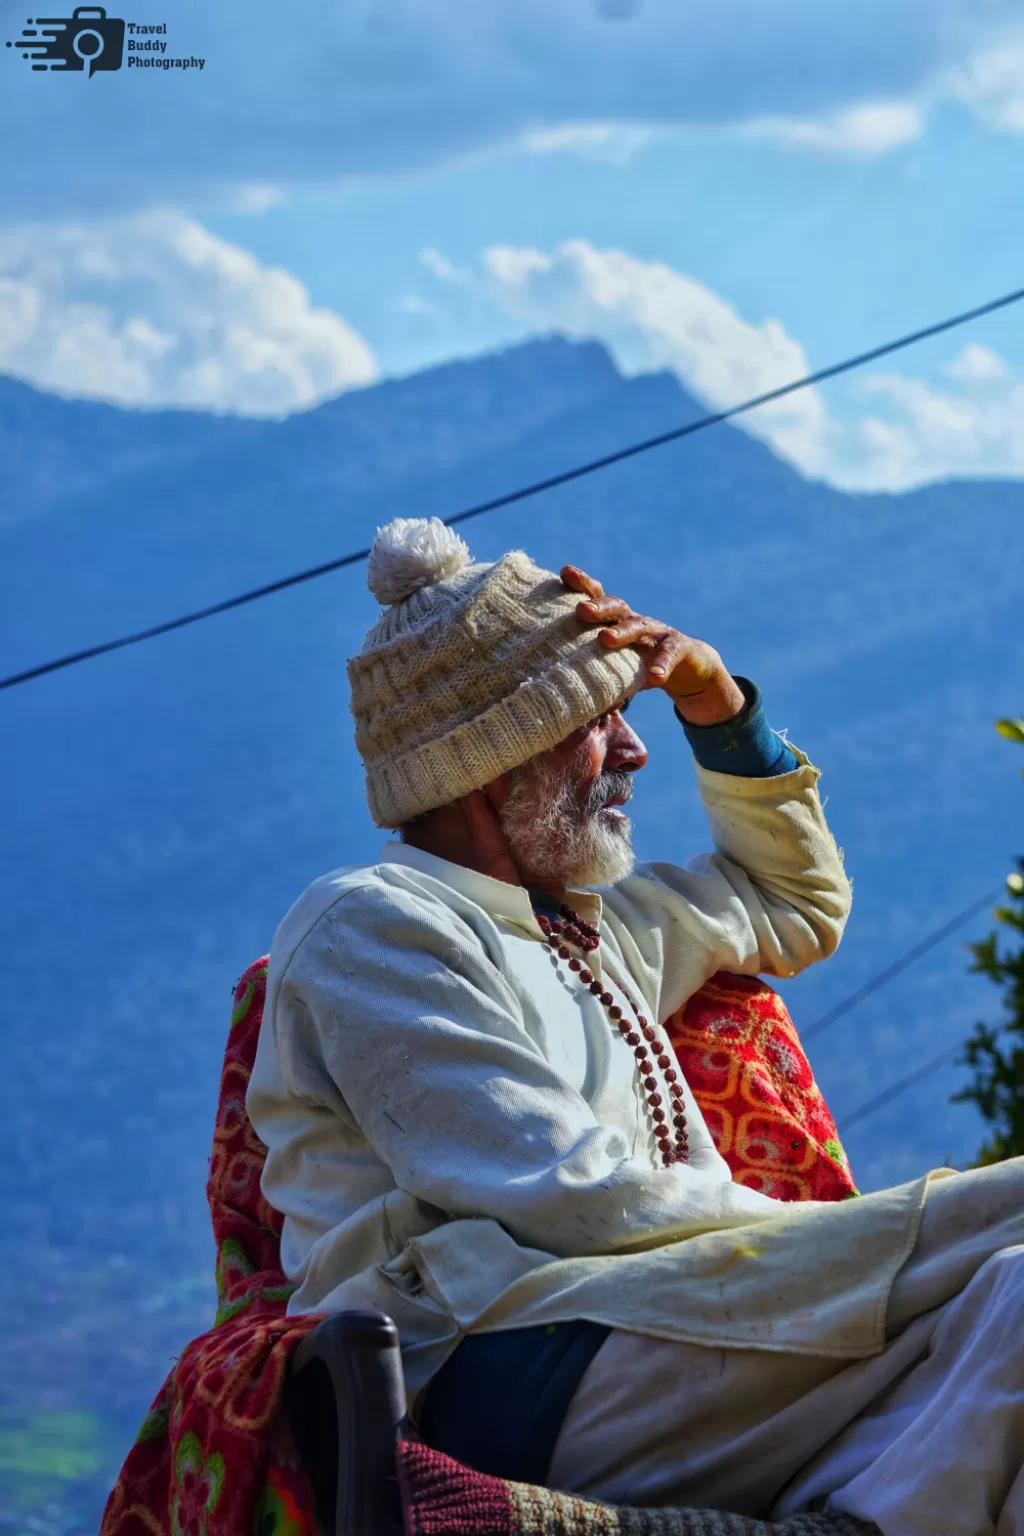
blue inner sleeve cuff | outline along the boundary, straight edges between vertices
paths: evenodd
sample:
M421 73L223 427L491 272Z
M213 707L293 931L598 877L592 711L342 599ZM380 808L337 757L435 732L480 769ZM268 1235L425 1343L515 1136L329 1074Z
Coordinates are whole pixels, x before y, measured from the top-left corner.
M746 698L746 705L739 715L724 723L708 726L697 726L688 722L676 711L697 762L706 769L731 775L753 778L777 776L794 771L799 765L796 755L771 728L763 711L760 689L747 678L735 677Z

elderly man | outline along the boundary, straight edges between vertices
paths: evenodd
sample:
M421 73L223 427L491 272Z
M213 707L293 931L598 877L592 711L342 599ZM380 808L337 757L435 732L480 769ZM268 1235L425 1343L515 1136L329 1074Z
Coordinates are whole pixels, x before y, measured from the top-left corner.
M379 533L369 562L370 587L387 607L348 670L371 811L380 825L401 830L374 865L325 875L302 896L276 933L248 1112L268 1151L263 1190L284 1216L282 1251L295 1313L374 1305L399 1323L408 1383L429 1441L488 1469L619 1502L702 1505L761 1515L827 1506L876 1522L887 1536L1024 1536L1024 1353L1020 1324L1024 1178L1019 1164L920 1181L842 1204L784 1205L731 1181L660 1027L716 970L790 976L836 949L850 905L850 889L816 792L817 771L767 727L755 686L730 674L712 647L640 615L573 566L554 577L518 553L473 565L463 542L436 520L397 520ZM630 696L642 687L664 691L690 744L716 850L684 865L634 865L625 806L647 754L624 714Z

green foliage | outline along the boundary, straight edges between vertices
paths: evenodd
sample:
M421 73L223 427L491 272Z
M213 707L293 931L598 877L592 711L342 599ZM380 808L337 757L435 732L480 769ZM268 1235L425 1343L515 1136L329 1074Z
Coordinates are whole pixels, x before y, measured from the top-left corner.
M1020 718L1011 719L1010 718L997 720L996 725L997 732L1006 739L1020 743L1024 743L1024 719Z
M965 1047L963 1059L974 1075L969 1085L952 1098L975 1103L991 1132L978 1154L979 1166L1024 1154L1024 858L1006 880L1009 903L995 908L994 915L1001 927L970 947L974 957L970 971L987 976L1001 990L1006 1019L1000 1027L979 1022ZM1024 719L1006 719L996 722L996 729L1004 738L1024 745Z

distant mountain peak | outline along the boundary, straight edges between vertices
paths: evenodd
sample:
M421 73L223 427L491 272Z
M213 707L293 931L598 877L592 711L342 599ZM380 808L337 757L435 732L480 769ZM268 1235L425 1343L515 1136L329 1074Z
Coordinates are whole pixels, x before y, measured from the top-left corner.
M556 334L532 338L473 357L457 358L341 394L275 422L199 411L128 408L50 393L11 377L0 376L0 526L32 520L66 499L125 483L125 478L194 465L197 476L211 482L257 472L257 466L292 464L300 484L319 474L340 488L384 484L398 477L443 469L463 458L514 441L554 417L588 407L623 384L612 358L600 343Z

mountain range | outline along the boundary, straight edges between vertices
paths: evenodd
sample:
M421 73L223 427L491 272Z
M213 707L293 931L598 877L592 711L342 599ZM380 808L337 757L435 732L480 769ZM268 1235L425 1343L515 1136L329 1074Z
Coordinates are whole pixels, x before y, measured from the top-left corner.
M376 608L357 566L182 631L0 694L4 818L0 867L0 952L4 957L1 1191L10 1257L0 1282L0 1532L37 1485L3 1470L5 1437L58 1421L87 1444L45 1530L95 1530L96 1503L173 1352L209 1321L210 1248L202 1188L232 985L306 882L329 867L373 858L384 839L367 815L348 715L345 668ZM733 670L760 683L771 720L812 756L855 887L855 910L838 956L782 988L798 1025L807 1026L1002 877L1022 847L1018 766L992 722L1023 705L1024 486L1017 482L947 482L902 495L851 496L806 479L741 430L721 425L463 526L477 559L522 546L548 567L573 560L639 606L713 642ZM0 378L0 676L365 546L378 525L394 515L444 515L694 418L702 409L669 373L623 379L602 347L552 337L349 393L281 422L126 409L51 396ZM813 1041L814 1070L839 1119L998 1012L996 996L968 971L964 941L992 924L985 913ZM972 1108L948 1103L964 1073L952 1064L858 1123L847 1144L862 1189L878 1188L944 1162L969 1162L982 1136ZM641 696L631 717L652 750L633 805L640 854L683 861L707 840L684 740L662 698Z

